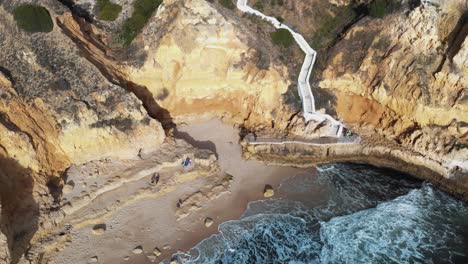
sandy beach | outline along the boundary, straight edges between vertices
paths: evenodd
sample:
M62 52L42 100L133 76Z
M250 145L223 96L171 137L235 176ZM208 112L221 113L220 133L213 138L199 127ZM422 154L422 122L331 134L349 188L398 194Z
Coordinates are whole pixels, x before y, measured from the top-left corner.
M220 172L211 176L191 178L185 181L178 180L174 171L169 169L161 172L161 182L159 187L151 187L149 177L145 177L140 180L122 185L121 187L99 196L86 208L82 209L84 214L92 215L96 208L110 208L106 214L97 215L75 225L70 234L70 238L63 250L54 257L52 263L157 263L170 257L178 251L187 251L202 240L217 232L217 226L224 221L239 218L246 209L248 202L263 198L263 191L266 184L277 188L282 180L292 177L305 170L292 168L266 165L258 161L243 160L241 156L241 148L238 143L238 130L218 120L211 120L178 126L175 137L183 139L196 147L209 149L216 153L219 162ZM187 199L200 191L204 194L197 201L196 206L177 206L178 202ZM215 221L209 228L205 227L204 220L208 217ZM105 226L105 231L92 231L98 223ZM225 180L226 175L232 175L232 180L228 187ZM155 248L162 253L156 257ZM180 211L186 209L182 219ZM169 185L174 180L176 184ZM136 192L140 195L131 195Z

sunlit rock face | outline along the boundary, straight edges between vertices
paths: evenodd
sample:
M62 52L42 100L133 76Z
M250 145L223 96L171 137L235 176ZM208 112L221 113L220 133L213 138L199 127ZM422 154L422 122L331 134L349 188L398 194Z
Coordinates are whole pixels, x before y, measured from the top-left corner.
M17 263L37 237L44 235L43 228L58 224L63 216L55 201L60 197L63 181L62 175L71 164L82 164L92 160L137 158L138 153L156 151L164 140L165 134L160 123L150 117L138 98L124 88L108 81L93 64L86 59L75 44L57 24L57 18L68 11L60 2L44 0L36 3L46 7L54 23L53 31L46 33L28 33L18 27L12 15L12 10L22 2L4 1L0 7L0 56L1 60L0 75L0 193L2 204L2 218L0 229L7 239L10 256L5 255L4 236L0 236L0 263L11 263L3 259L11 258L12 263Z
M139 149L155 150L165 137L160 124L149 117L139 100L126 90L107 81L91 63L81 56L78 49L59 27L55 26L52 32L45 34L32 35L20 30L16 25L10 12L0 7L1 18L0 29L4 37L0 43L1 48L0 57L7 58L1 66L5 69L0 80L0 111L4 120L0 125L0 152L10 157L15 157L23 167L49 174L61 173L70 163L80 164L88 161L112 156L126 158L137 155ZM52 17L56 16L53 10L58 7L49 7Z
M148 88L160 104L169 111L175 119L182 119L197 115L232 117L236 120L243 120L251 114L250 118L270 122L274 109L281 105L281 95L286 92L289 84L287 68L267 53L262 50L270 46L273 54L275 50L268 39L257 38L252 35L252 30L248 31L240 18L231 14L222 14L214 5L202 0L184 1L166 1L166 5L158 13L159 24L164 24L163 35L156 32L156 25L149 24L143 33L143 45L148 54L143 66L126 69L130 80Z
M363 19L348 32L343 39L334 47L326 68L321 78L320 86L333 92L336 96L336 109L338 116L346 122L362 129L368 128L378 133L430 158L447 160L467 158L468 109L467 92L468 83L467 66L468 53L467 26L463 21L463 14L467 10L454 1L438 8L431 6L426 8L419 7L405 14L400 13L387 16L382 19Z

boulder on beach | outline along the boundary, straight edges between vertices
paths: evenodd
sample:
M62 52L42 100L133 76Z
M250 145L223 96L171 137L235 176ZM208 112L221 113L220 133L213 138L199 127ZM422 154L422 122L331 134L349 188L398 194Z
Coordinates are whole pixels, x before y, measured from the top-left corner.
M265 198L272 197L274 194L274 190L272 186L267 184L266 186L265 184L264 192L264 196Z
M126 261L127 261L131 258L129 256L125 256L124 259Z
M74 187L74 186L67 184L62 188L62 193L64 194L68 194L72 192Z
M161 252L159 248L157 247L155 247L153 251L153 254L156 256L160 256L161 254Z
M98 261L98 257L96 256L94 256L90 258L89 263L97 263Z
M140 254L144 251L143 250L142 246L138 246L136 247L131 251L135 254Z
M204 222L206 228L207 226L207 228L213 225L214 221L212 218L207 217Z
M154 255L148 255L147 257L150 262L155 262L156 258L156 256Z
M93 227L92 232L95 235L102 235L106 230L106 224L98 224Z

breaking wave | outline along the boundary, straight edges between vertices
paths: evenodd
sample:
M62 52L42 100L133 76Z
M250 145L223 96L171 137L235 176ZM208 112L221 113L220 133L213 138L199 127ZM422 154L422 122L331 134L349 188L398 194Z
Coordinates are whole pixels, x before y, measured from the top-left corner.
M225 222L219 226L219 233L204 240L187 253L178 253L173 257L181 263L288 263L292 264L305 263L468 263L468 205L440 191L429 184L423 183L407 177L397 172L363 165L345 164L334 164L320 167L318 177L305 174L298 175L282 183L279 191L286 193L287 199L273 199L251 202L241 219Z

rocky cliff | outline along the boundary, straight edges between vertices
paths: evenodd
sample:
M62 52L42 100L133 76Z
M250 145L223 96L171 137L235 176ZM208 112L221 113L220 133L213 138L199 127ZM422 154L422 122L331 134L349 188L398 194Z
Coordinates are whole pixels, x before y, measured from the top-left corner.
M42 171L47 174L57 174L72 163L80 163L108 156L125 157L135 156L140 148L149 150L157 148L164 138L164 133L159 123L149 117L137 98L123 89L107 81L86 58L81 57L78 49L57 25L52 32L45 34L28 34L18 29L11 14L2 7L0 28L3 36L1 44L2 67L11 80L2 77L2 95L3 131L13 131L14 136L6 137L2 136L2 144L7 156L17 156L21 165L36 171ZM57 4L51 1L51 6ZM25 147L13 148L20 145ZM9 4L7 0L5 7Z
M421 154L429 159L452 165L456 169L457 165L466 169L468 134L468 112L467 94L468 80L467 75L468 43L467 8L456 1L437 7L419 7L405 14L399 13L375 20L364 18L353 26L339 43L333 47L326 67L321 76L320 87L329 90L336 96L335 107L338 117L353 126L363 134L371 134L376 133L410 150Z
M296 146L267 147L257 146L246 146L247 156L251 155L281 163L281 156L292 156L284 161L293 165L292 159L304 159L308 162L324 162L335 159L354 160L360 159L370 162L379 156L381 161L372 163L398 168L398 162L431 168L432 173L413 170L413 174L440 184L450 191L466 198L468 168L466 162L468 157L467 142L468 138L466 90L468 86L467 71L467 5L462 1L449 1L439 5L420 6L411 4L388 8L382 16L374 11L371 3L364 2L357 6L348 1L340 1L341 8L322 0L318 6L329 12L322 15L322 21L311 13L318 11L303 1L283 1L284 6L268 4L262 1L265 12L288 19L295 11L308 14L300 18L315 25L310 26L306 23L299 23L297 18L291 18L292 24L308 33L311 43L318 43L319 59L314 78L313 89L316 96L326 99L318 102L319 107L331 112L361 136L364 141L352 151L337 151L332 147L314 148L315 154ZM300 135L300 131L310 131L301 124L299 132L293 118L288 127L290 136ZM344 12L350 16L334 16ZM397 160L393 165L385 160Z
M147 27L143 33L143 44L148 53L145 63L140 67L130 67L125 69L131 81L147 87L161 105L169 111L174 118L181 120L201 115L214 116L229 116L241 123L246 118L259 119L260 122L273 119L272 114L281 100L281 95L286 92L289 84L287 68L274 56L276 47L271 44L267 35L254 36L247 22L232 14L219 12L210 2L189 0L191 1L175 1L159 10L157 18L160 22L171 21L163 35L157 33L157 28Z
M3 1L0 7L0 29L2 36L0 43L0 56L1 60L0 75L0 187L2 202L2 224L6 227L13 262L16 262L28 247L28 241L42 224L41 216L46 218L55 199L59 197L63 183L62 174L72 164L82 164L92 160L107 158L121 159L135 157L140 153L154 151L158 149L165 137L161 124L149 116L138 99L123 88L111 83L99 73L95 66L82 56L74 43L56 24L50 33L28 33L18 27L12 15L12 10L22 3L18 1ZM41 1L54 19L67 10L59 1Z
M49 33L29 33L19 28L13 16L13 9L29 1L3 1L0 7L0 176L1 205L0 261L11 257L13 262L24 261L37 262L41 253L40 246L31 249L30 242L58 245L46 239L50 231L54 239L61 236L64 218L73 222L71 214L89 202L98 191L127 181L113 170L112 179L80 192L74 186L90 175L70 174L70 170L83 165L83 170L116 164L140 164L143 172L154 167L153 162L177 166L184 152L199 153L184 143L172 142L171 129L181 123L216 117L261 136L315 138L326 134L327 124L304 121L300 114L300 104L296 89L296 79L303 57L297 46L286 48L272 43L270 34L275 30L267 23L224 6L218 1L192 0L166 0L151 15L142 30L127 47L115 44L116 36L135 10L134 1L114 1L123 7L114 21L102 21L97 14L95 1L64 1L42 0L37 2L49 11L54 27ZM379 1L304 1L256 1L255 6L295 27L320 53L313 75L312 86L320 111L333 115L362 137L362 143L349 146L243 146L247 156L285 165L304 166L337 160L365 161L378 165L393 167L404 164L407 171L438 184L467 199L468 182L466 161L468 157L468 72L467 7L460 0L437 6L402 5L381 16L373 10L371 4ZM199 175L216 170L215 161L211 157ZM63 200L70 192L76 195L75 200ZM138 173L126 175L131 179Z

